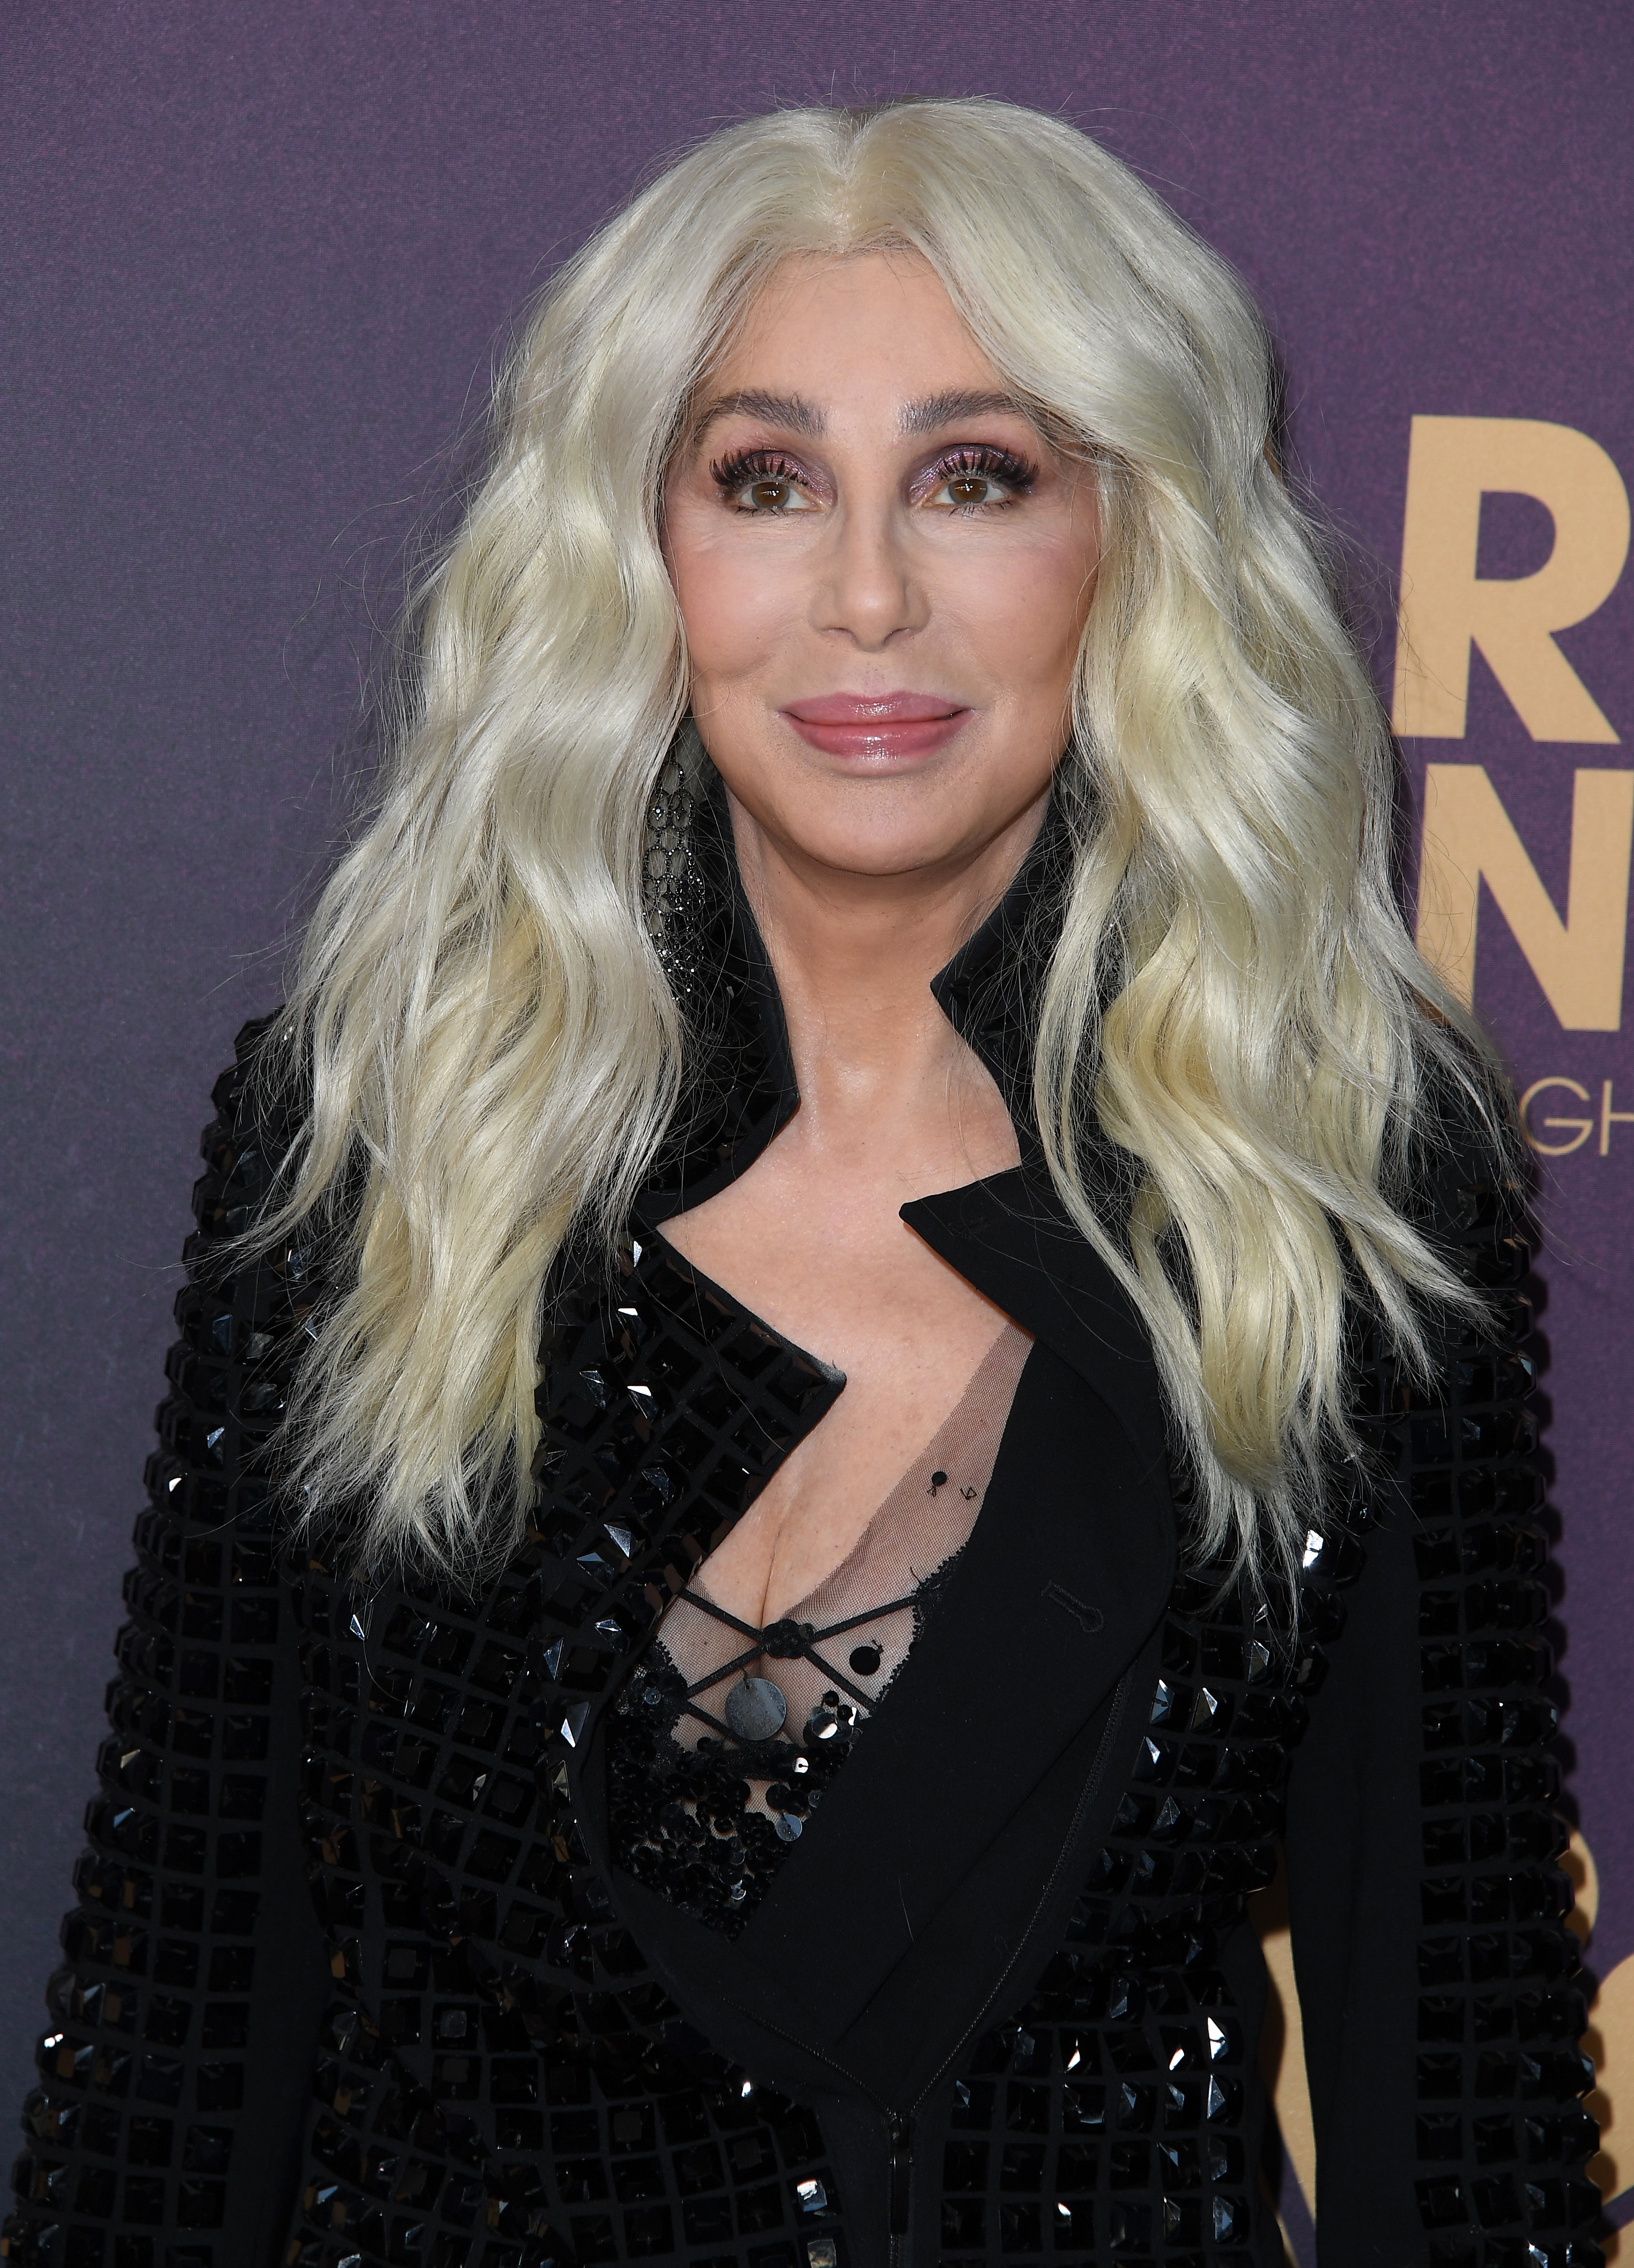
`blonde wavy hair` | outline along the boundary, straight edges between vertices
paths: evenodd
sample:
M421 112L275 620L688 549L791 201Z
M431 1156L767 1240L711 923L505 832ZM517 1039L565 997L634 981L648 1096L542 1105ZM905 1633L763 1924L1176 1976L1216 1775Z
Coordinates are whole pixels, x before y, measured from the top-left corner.
M292 1398L293 1462L311 1508L363 1506L364 1561L417 1555L466 1575L511 1543L526 1512L545 1280L575 1226L615 1233L678 1107L689 1042L643 912L644 850L654 796L688 715L687 650L659 538L666 471L701 381L773 269L791 256L909 247L933 267L985 354L1053 438L1081 449L1101 486L1107 551L1083 642L1059 793L1074 849L1063 925L1042 987L1034 1092L1049 1167L1064 1204L1145 1318L1198 1495L1202 1550L1262 1571L1296 1553L1321 1510L1323 1465L1347 1447L1345 1305L1359 1286L1410 1362L1422 1364L1424 1300L1468 1300L1402 1211L1406 1147L1439 1063L1496 1123L1485 1042L1410 942L1390 887L1390 747L1373 690L1336 609L1319 545L1275 463L1273 366L1262 322L1240 282L1121 162L1056 119L975 99L778 113L721 130L656 180L557 274L520 336L497 390L487 475L416 606L413 694L368 820L320 897L263 1080L307 1079L305 1123L255 1241L328 1237L334 1287ZM1128 1164L1127 1217L1102 1218L1085 1165L1097 1128Z

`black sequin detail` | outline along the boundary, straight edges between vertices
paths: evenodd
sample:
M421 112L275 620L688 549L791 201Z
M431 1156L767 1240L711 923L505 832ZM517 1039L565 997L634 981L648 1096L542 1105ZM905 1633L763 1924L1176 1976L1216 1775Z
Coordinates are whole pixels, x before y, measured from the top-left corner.
M609 1712L607 1730L608 1815L614 1856L629 1874L722 1935L739 1937L895 1675L869 1697L834 1668L833 1635L851 1634L878 1616L909 1612L916 1645L962 1555L961 1547L929 1572L909 1595L848 1616L831 1630L785 1620L755 1631L704 1600L698 1608L731 1625L746 1644L726 1669L689 1687L658 1637L634 1668ZM741 1664L756 1667L755 1646L773 1660L805 1659L845 1688L822 1690L800 1725L780 1719L762 1738L736 1723L729 1688ZM847 1667L862 1677L876 1675L882 1658L877 1645L854 1648ZM710 1727L690 1747L677 1737L701 1721ZM758 1793L771 1817L751 1800Z
M744 1751L705 1735L696 1749L678 1746L671 1732L687 1687L677 1671L662 1662L638 1665L614 1705L607 1734L609 1824L615 1857L629 1873L729 1939L737 1937L769 1886L796 1838L779 1836L775 1819L748 1808L752 1790L745 1765L751 1762L770 1811L804 1823L837 1775L857 1729L855 1708L835 1695L795 1742L780 1742L749 1759Z

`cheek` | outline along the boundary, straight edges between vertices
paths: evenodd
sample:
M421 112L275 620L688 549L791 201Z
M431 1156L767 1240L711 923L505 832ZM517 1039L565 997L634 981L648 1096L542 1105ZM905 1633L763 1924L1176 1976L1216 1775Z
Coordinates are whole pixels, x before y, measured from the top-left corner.
M696 681L726 681L753 672L775 643L779 622L787 616L787 599L774 562L749 559L745 546L688 540L684 530L669 550L670 573L685 626L689 661Z
M1077 542L1044 541L1012 547L984 559L972 556L961 567L950 591L968 645L1019 701L1031 695L1054 700L1071 675L1093 590L1093 561Z

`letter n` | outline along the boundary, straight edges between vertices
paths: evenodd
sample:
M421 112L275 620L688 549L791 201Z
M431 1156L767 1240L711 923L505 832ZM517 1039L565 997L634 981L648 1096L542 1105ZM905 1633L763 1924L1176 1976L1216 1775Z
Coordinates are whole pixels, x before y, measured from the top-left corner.
M1597 442L1574 428L1540 421L1417 416L1412 422L1404 531L1394 709L1395 729L1404 736L1464 737L1471 644L1479 648L1534 740L1615 744L1618 736L1551 635L1593 615L1616 587L1630 549L1630 499L1616 466ZM1482 498L1487 492L1520 492L1542 502L1556 524L1551 556L1535 573L1519 578L1478 578L1476 571Z
M1575 774L1566 918L1563 923L1483 766L1432 763L1426 768L1417 922L1418 948L1466 1005L1472 1002L1480 887L1483 878L1563 1027L1581 1030L1620 1029L1634 814L1634 770L1579 770Z

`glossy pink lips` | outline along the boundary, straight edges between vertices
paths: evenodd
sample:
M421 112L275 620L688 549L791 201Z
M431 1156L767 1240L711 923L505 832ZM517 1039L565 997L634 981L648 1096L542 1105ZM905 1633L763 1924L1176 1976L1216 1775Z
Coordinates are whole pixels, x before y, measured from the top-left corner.
M828 695L788 703L781 712L809 744L830 755L866 761L916 758L934 752L952 739L969 717L969 709L945 697L898 691L876 696Z

